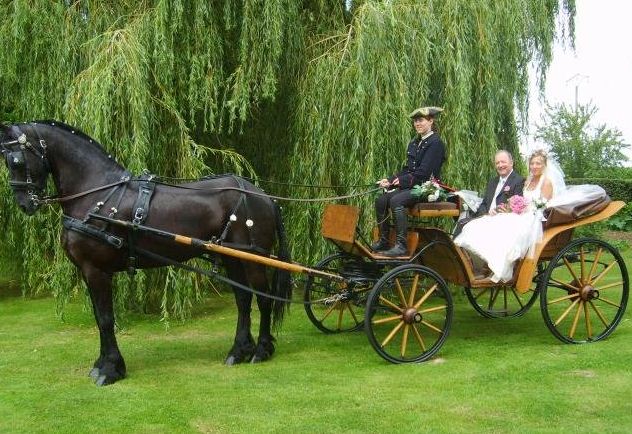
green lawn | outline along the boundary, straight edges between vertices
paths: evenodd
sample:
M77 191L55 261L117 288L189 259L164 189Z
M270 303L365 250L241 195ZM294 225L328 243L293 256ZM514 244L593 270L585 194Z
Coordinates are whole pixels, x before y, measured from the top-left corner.
M363 332L326 336L311 325L299 304L294 306L278 338L277 352L271 361L257 365L223 366L222 361L232 342L236 314L231 296L214 296L197 308L192 319L184 324L173 323L167 331L155 316L127 316L125 329L117 336L128 366L128 378L110 387L96 388L87 374L98 351L98 335L92 315L80 301L69 304L64 323L54 317L55 301L49 298L26 300L0 288L0 432L144 432L401 432L631 432L632 428L630 361L632 357L632 325L630 310L612 337L591 345L564 345L551 336L542 320L537 303L522 319L486 320L474 312L463 295L456 294L455 320L449 338L434 360L416 365L390 365L374 353ZM625 252L628 268L632 269L630 248Z

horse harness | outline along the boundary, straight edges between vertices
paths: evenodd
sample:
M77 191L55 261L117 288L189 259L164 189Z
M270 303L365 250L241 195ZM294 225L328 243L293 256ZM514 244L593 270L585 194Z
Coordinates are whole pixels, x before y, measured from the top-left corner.
M133 275L138 265L139 255L155 259L157 255L137 247L138 235L148 232L144 229L144 224L148 217L151 203L157 182L154 175L144 172L139 178L131 178L128 174L124 176L126 182L113 186L103 199L97 202L82 220L65 215L63 217L63 226L68 230L78 232L104 242L118 249L128 246L128 272ZM267 253L256 244L252 228L254 224L250 216L250 212L244 182L238 177L231 175L238 184L241 194L229 217L219 237L214 237L210 240L216 244L248 251ZM131 225L127 227L127 239L114 235L108 231L109 222L113 222L119 210L124 193L128 186L129 182L139 182L138 193L132 209ZM243 206L246 216L245 223L249 233L250 244L246 245L226 242L231 227L237 220L237 213ZM112 199L118 189L118 196L114 206L110 206L107 218L100 214L101 209ZM89 220L100 220L108 223L102 228L90 223Z
M46 144L44 140L40 138L36 131L37 139L34 146L28 139L26 135L16 126L15 127L20 133L17 139L1 142L0 147L1 151L5 158L8 167L16 170L23 169L25 174L25 181L18 181L10 179L9 184L14 191L22 190L26 190L30 201L36 208L40 203L40 196L44 190L44 186L32 181L31 172L25 152L29 152L41 159L46 170L50 173L50 167L46 155Z

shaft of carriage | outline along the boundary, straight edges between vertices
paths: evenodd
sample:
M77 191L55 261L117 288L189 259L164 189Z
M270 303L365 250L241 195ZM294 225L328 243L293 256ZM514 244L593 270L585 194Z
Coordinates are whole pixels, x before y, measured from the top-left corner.
M346 279L342 276L303 266L299 264L279 260L272 257L264 256L225 246L216 243L169 232L142 225L135 224L131 222L111 218L95 214L90 214L90 217L129 229L136 230L171 240L176 243L239 259L291 272L317 276L337 281L345 281Z

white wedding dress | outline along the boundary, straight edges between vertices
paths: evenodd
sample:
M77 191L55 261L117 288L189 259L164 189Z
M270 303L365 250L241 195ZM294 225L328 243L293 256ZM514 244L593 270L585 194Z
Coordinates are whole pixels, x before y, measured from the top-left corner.
M533 201L541 198L541 190L544 177L543 175L534 190L524 190L523 196L530 205L528 209L522 214L508 213L500 213L492 216L488 215L475 219L465 225L460 235L453 240L455 244L484 260L493 274L490 278L493 282L506 282L512 279L515 261L533 253L533 249L536 243L542 239L542 229L543 211L533 206Z

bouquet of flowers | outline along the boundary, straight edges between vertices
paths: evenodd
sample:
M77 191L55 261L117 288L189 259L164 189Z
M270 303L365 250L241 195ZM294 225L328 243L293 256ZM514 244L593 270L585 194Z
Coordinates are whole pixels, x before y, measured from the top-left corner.
M523 196L519 195L514 195L509 198L508 203L500 205L497 209L498 212L521 214L528 210L529 204L527 200Z
M538 199L534 199L532 202L533 205L536 210L543 210L547 207L548 201L545 199L541 198L536 198Z
M519 195L515 195L510 197L508 203L509 203L509 207L513 213L520 214L524 213L528 208L528 202L523 196Z
M428 202L440 202L444 201L448 198L448 194L442 186L435 178L431 178L430 180L423 183L423 184L414 186L411 191L412 196L419 197Z

